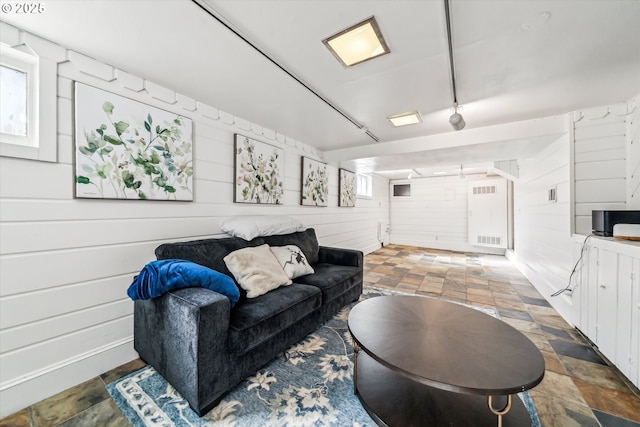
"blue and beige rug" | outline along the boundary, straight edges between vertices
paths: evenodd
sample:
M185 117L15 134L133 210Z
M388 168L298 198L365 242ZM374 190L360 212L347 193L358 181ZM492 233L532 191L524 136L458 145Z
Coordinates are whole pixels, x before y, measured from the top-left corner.
M350 426L355 427L376 426L353 393L353 349L347 326L347 316L353 304L346 307L333 318L303 340L290 348L227 394L218 406L201 418L189 407L187 402L150 366L144 368L108 385L107 389L115 402L134 427L149 426L234 426L238 427L259 426ZM528 393L521 393L521 397L530 414L533 427L541 427L533 402ZM365 287L362 299L382 295L399 294L397 292ZM481 308L484 312L497 317L495 310Z

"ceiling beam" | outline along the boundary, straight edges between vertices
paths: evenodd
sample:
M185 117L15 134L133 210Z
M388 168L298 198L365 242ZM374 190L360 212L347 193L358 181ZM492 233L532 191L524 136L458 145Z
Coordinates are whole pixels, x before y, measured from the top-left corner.
M568 121L566 115L522 121L471 129L458 132L450 132L406 139L376 144L328 151L324 152L324 160L331 163L373 157L404 154L472 145L504 141L517 141L525 139L534 140L541 137L560 136L568 132Z

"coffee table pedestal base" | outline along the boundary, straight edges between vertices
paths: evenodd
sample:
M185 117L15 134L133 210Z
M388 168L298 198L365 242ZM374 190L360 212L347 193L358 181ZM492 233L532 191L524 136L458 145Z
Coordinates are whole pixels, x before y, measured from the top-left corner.
M391 427L430 426L460 426L497 427L499 418L488 408L487 396L456 393L433 388L413 381L383 366L362 351L357 353L357 394L365 409L378 425ZM502 417L502 426L532 426L529 413L519 397L514 396L510 410ZM494 408L503 407L507 400L506 396L497 396L493 398Z

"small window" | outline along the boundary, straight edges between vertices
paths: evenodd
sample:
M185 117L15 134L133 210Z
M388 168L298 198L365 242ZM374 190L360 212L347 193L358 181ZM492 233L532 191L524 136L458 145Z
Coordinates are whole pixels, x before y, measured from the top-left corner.
M0 44L0 155L4 156L47 161L57 161L57 62L39 54L25 53L30 47L23 45L24 51L18 48L12 48Z
M13 49L3 49L0 64L0 120L0 138L3 143L31 146L38 145L35 133L35 119L37 100L34 84L35 66L35 58Z
M359 174L357 176L357 197L372 198L372 180L371 176Z
M407 197L411 196L411 184L394 184L393 187L393 196L396 197Z

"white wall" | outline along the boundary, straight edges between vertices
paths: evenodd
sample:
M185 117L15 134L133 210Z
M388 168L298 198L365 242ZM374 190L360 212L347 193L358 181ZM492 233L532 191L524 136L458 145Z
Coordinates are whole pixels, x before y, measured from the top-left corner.
M43 111L58 117L58 162L51 163L0 157L0 393L0 418L137 357L132 344L132 304L125 292L137 271L154 258L153 249L163 242L221 236L219 224L221 218L240 215L284 214L294 216L315 229L321 244L359 249L367 253L378 248L378 222L389 223L388 181L381 177L374 177L373 199L358 199L356 208L338 208L338 169L330 165L330 202L328 207L300 207L301 155L321 160L322 155L309 145L224 112L120 70L39 39L45 48L62 51L64 59L58 65L58 111ZM73 134L73 81L78 81L189 117L194 121L194 202L127 201L74 199ZM285 150L285 189L284 206L233 204L233 136L235 132L281 147Z
M640 210L640 93L629 102L630 115L626 118L626 132L625 132L627 160L627 189L626 193L627 209Z
M391 243L458 251L469 251L504 254L504 250L472 245L468 244L468 181L487 179L485 175L467 175L465 179L461 179L457 176L447 176L411 179L412 180L394 180L390 182L390 195L394 184L411 184L411 197L396 197L390 196L390 239Z
M592 229L592 210L601 210L605 209L620 210L627 209L626 200L627 196L626 167L626 141L627 103L614 104L616 105L605 106L577 111L573 114L574 120L574 166L575 188L575 234L590 234Z
M560 138L543 151L534 157L520 160L520 177L514 184L514 250L507 252L507 256L564 318L573 323L575 314L572 299L566 293L556 297L550 297L553 293L567 286L573 262L573 246L571 234L570 197L570 139L567 135ZM557 187L557 202L548 202L548 190L553 187Z

